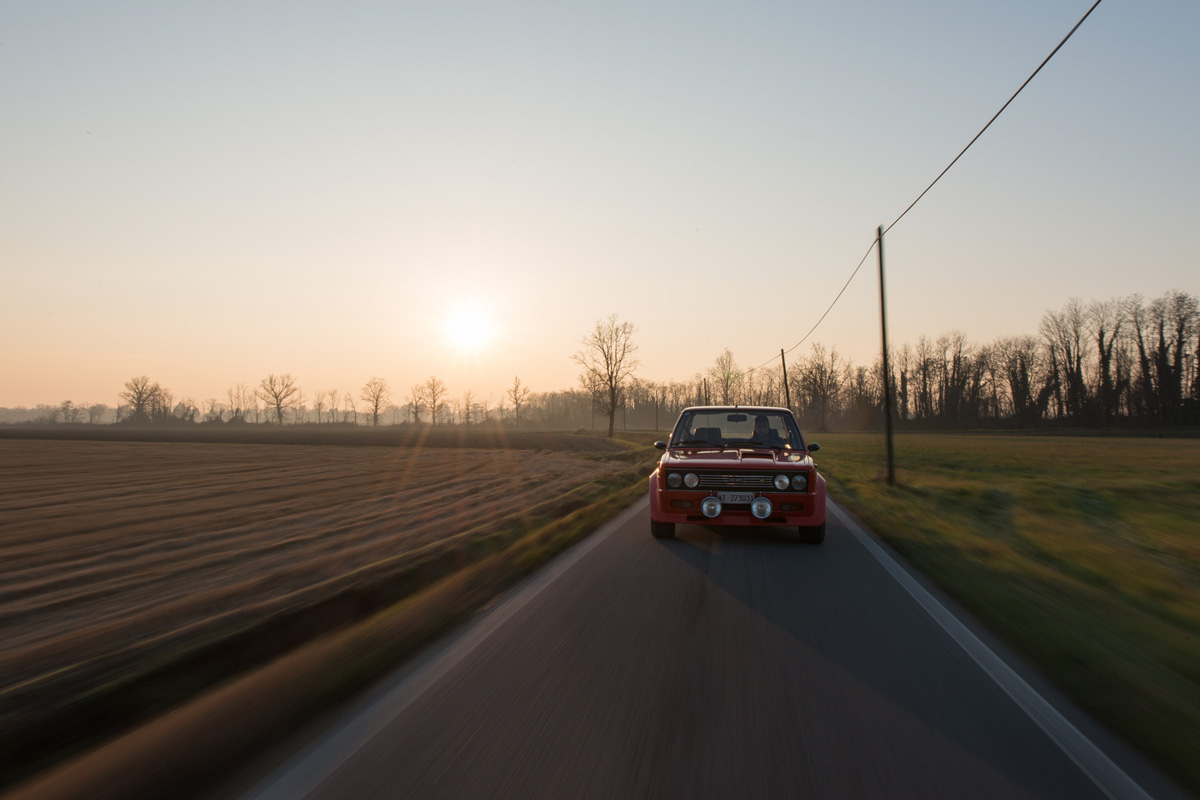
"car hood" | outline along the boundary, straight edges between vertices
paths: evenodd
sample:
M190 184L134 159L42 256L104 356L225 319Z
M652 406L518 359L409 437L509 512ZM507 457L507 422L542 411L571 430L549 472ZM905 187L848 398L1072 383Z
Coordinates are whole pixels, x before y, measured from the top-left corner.
M690 469L726 469L730 468L753 469L757 468L770 469L782 466L792 467L813 466L813 461L808 454L802 451L779 450L750 448L737 449L729 448L723 450L711 448L681 448L668 451L662 458L661 463L665 468Z

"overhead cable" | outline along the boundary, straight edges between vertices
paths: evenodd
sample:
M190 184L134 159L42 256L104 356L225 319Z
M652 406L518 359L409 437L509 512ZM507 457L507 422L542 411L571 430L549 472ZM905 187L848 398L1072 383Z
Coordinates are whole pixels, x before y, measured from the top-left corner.
M883 230L883 236L889 231L917 204L983 134L1069 39L1101 2L1097 0L1059 43L1004 104L960 152L895 220ZM876 236L869 248L837 295L826 310L799 342L784 352L790 353L806 341L826 317L839 300L864 263L880 237ZM747 371L749 374L772 362L776 356L773 355L761 364Z

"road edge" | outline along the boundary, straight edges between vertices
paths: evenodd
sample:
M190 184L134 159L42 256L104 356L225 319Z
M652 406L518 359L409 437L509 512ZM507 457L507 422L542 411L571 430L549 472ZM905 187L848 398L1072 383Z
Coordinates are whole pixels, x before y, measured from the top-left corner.
M1036 690L936 597L928 590L846 510L829 497L827 506L854 537L930 616L1076 765L1106 796L1115 800L1153 800L1151 796L1087 736Z

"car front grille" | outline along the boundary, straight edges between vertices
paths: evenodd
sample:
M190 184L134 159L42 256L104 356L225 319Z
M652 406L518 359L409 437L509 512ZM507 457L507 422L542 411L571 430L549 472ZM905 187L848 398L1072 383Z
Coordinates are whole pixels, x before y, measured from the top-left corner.
M732 488L774 490L773 480L776 473L711 473L697 472L699 483L698 488Z

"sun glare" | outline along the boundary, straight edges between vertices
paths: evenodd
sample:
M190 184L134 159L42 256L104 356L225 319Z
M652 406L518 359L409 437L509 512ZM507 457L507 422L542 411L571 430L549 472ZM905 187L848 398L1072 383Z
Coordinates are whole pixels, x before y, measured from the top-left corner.
M488 312L477 303L463 302L454 305L447 316L446 331L449 340L458 350L474 352L484 348L490 343L494 335L494 325Z

